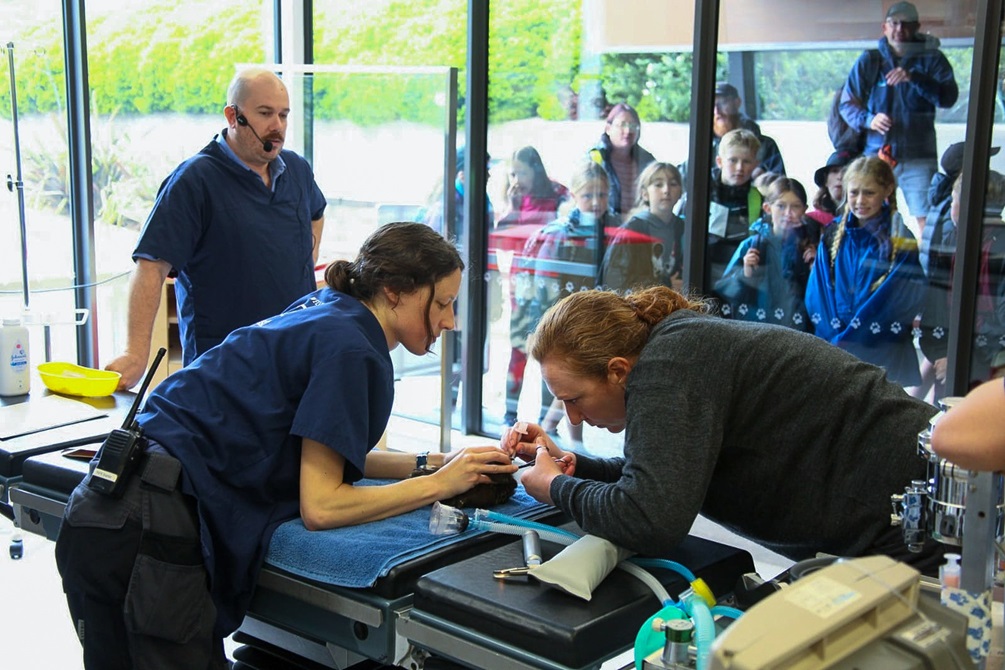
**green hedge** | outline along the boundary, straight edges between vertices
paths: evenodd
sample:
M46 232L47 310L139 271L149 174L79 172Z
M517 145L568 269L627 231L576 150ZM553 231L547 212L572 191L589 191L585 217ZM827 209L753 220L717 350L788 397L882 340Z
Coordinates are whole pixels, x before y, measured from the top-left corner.
M89 17L87 41L92 111L98 115L170 112L198 114L219 112L235 64L261 62L266 59L265 26L271 22L269 3L223 0L211 4L155 0L139 11L124 11ZM581 66L581 0L509 0L492 4L490 50L490 118L493 123L536 117L552 120L567 118L570 95L599 80L609 102L627 100L638 108L643 120L687 122L690 112L692 61L691 53L605 54L597 62ZM315 16L315 62L327 64L401 66L434 65L458 67L463 121L467 7L466 0L374 0L356 4L328 3ZM319 75L313 85L315 118L346 119L366 125L402 120L436 124L442 121L443 78L429 76ZM820 120L825 116L834 89L842 82L860 49L831 51L763 52L754 59L760 97L762 119ZM32 51L16 51L19 101L25 114L59 111L64 105L61 21L49 19L20 29L12 41L35 45ZM972 50L965 48L944 49L954 65L961 91L967 90ZM718 75L726 75L726 57L720 54ZM9 108L6 89L0 96Z

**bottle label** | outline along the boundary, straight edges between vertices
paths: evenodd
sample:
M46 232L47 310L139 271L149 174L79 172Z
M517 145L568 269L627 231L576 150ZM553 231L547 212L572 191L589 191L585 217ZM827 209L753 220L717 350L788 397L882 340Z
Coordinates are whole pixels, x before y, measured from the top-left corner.
M16 343L14 349L11 354L10 361L10 365L15 373L20 373L26 370L28 366L28 356L27 352L20 343Z

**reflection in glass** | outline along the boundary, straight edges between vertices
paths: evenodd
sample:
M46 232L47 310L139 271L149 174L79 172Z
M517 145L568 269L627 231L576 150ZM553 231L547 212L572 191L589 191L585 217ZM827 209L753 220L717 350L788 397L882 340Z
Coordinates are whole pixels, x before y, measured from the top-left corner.
M913 341L913 323L922 306L925 287L915 239L897 210L895 197L896 181L888 163L876 157L859 157L846 168L843 183L849 208L840 220L828 226L822 239L806 294L806 307L817 335L869 362L885 368L890 379L904 386L917 386L921 381L918 360Z

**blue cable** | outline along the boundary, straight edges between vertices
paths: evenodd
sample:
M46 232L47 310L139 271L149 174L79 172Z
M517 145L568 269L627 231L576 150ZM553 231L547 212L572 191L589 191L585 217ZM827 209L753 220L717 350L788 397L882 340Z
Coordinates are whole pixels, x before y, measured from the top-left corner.
M581 536L571 531L541 523L504 514L493 510L477 509L475 513L475 518L485 518L489 520L505 523L513 525L565 535L573 539L580 539Z
M696 581L696 577L693 572L681 564L667 559L633 557L627 560L629 560L639 566L649 568L660 568L669 569L677 573L686 579L690 583Z
M711 611L714 616L719 615L735 619L740 618L744 613L743 611L733 607L718 605L712 608Z

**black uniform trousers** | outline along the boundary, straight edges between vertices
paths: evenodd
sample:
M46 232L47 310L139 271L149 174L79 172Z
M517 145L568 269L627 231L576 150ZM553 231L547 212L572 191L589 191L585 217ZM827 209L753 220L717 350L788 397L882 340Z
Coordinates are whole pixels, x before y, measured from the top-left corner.
M141 464L129 482L121 499L111 498L87 487L90 475L74 490L66 509L56 545L56 560L77 634L82 646L86 670L221 669L229 667L220 637L213 633L217 613L210 596L208 578L200 548L199 526L195 500L178 490L181 464L155 444L146 448Z

